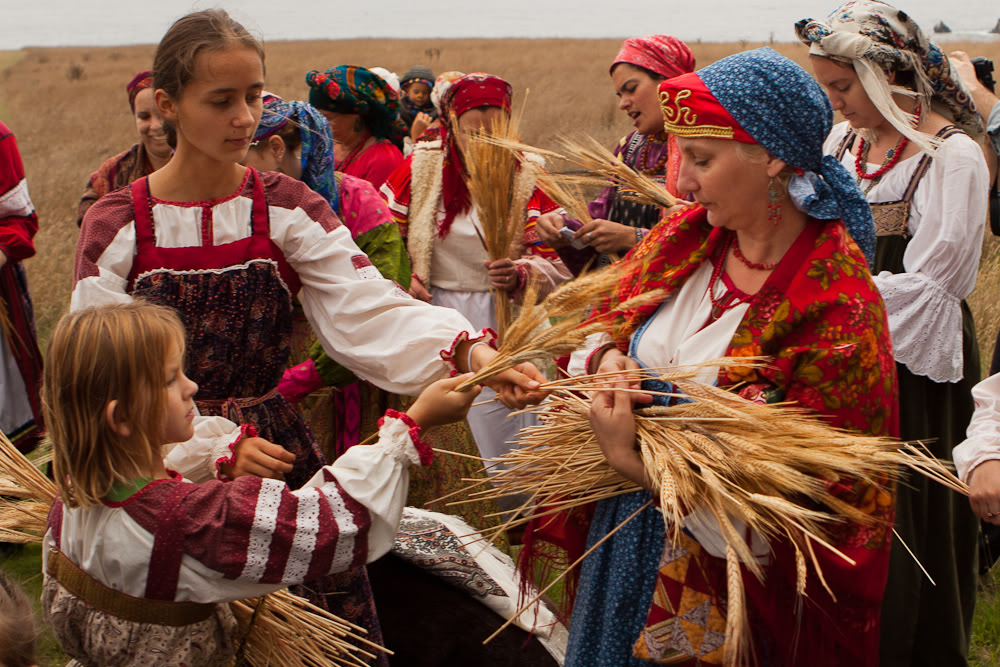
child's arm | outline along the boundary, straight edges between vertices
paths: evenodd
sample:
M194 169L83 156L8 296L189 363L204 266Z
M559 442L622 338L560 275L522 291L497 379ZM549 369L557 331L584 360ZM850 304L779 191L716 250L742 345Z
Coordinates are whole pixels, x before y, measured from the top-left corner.
M190 440L168 446L164 459L164 466L179 473L186 479L196 482L203 482L219 478L253 475L278 479L291 470L294 455L281 447L256 436L255 430L250 425L238 425L222 417L197 416L194 421L195 434Z

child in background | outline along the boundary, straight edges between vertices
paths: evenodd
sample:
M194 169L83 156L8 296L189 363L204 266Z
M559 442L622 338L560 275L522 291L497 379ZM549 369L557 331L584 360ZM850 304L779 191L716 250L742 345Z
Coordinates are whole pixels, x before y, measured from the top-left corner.
M414 143L438 117L438 113L431 100L431 93L435 83L435 78L432 70L425 66L414 66L408 70L400 81L400 85L403 92L403 107L400 116L410 130L410 138Z
M0 569L0 667L33 667L35 663L35 650L37 634L31 603L22 589Z
M354 447L294 492L283 481L247 476L228 482L191 483L163 466L166 446L202 436L193 425L196 384L184 374L185 333L178 314L170 308L137 301L125 304L84 309L63 317L51 337L42 401L53 445L55 478L61 492L51 511L45 540L43 614L66 653L85 664L128 665L157 662L169 654L172 664L227 665L233 657L234 618L225 602L258 596L319 575L359 566L377 559L391 548L406 497L410 465L428 465L433 453L419 438L420 429L463 418L477 393L451 391L467 375L439 381L429 387L405 414L388 411L375 445ZM243 426L237 438L254 437L253 427Z

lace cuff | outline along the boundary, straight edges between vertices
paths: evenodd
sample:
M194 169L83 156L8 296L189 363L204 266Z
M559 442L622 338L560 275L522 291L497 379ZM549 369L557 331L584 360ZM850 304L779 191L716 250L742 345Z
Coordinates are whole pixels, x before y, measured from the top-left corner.
M961 301L932 280L919 273L894 274L883 272L874 278L885 302L895 359L914 374L927 377L935 382L957 382L963 378L963 343Z
M241 424L238 432L233 438L231 435L218 437L213 444L211 450L211 456L214 463L214 469L217 478L221 480L227 480L231 478L221 472L221 466L226 465L231 466L235 465L235 446L243 439L249 437L257 437L257 432L255 427L251 424Z
M388 409L386 414L379 422L379 444L387 453L401 463L409 463L414 465L429 466L433 461L433 451L429 445L420 438L420 427L407 414Z
M451 366L450 376L452 377L461 374L455 361L455 352L459 345L464 341L475 342L484 342L495 348L497 339L497 334L491 328L485 328L480 331L478 336L474 337L470 335L468 331L461 331L453 341L450 347L440 353L442 359Z

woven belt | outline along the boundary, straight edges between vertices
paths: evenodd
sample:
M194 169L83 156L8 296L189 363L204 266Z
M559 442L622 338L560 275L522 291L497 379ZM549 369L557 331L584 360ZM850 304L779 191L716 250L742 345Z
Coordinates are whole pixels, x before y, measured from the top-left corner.
M224 399L214 399L200 400L196 399L195 403L200 407L219 409L221 413L221 416L238 424L244 423L242 409L259 405L280 395L277 387L266 394L258 397L249 397L241 398L231 397Z
M206 620L213 614L217 605L213 603L198 603L186 601L163 601L134 597L115 590L96 580L71 561L59 549L50 549L47 561L47 572L72 594L101 611L132 622L176 627L189 625Z

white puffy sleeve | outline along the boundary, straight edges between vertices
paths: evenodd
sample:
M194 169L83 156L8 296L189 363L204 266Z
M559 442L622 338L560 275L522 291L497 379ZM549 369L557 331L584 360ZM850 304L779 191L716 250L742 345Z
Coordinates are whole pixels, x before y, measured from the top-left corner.
M988 204L988 173L980 146L963 133L945 140L914 195L908 226L912 235L903 258L905 273L881 272L873 278L885 302L896 360L915 374L925 376L936 382L955 382L963 378L962 327L961 301L971 294L976 281Z
M1000 459L1000 374L995 374L983 380L972 388L972 392L975 403L975 409L967 431L967 438L953 450L953 458L959 477L964 481L968 481L968 476L979 464L992 459Z

